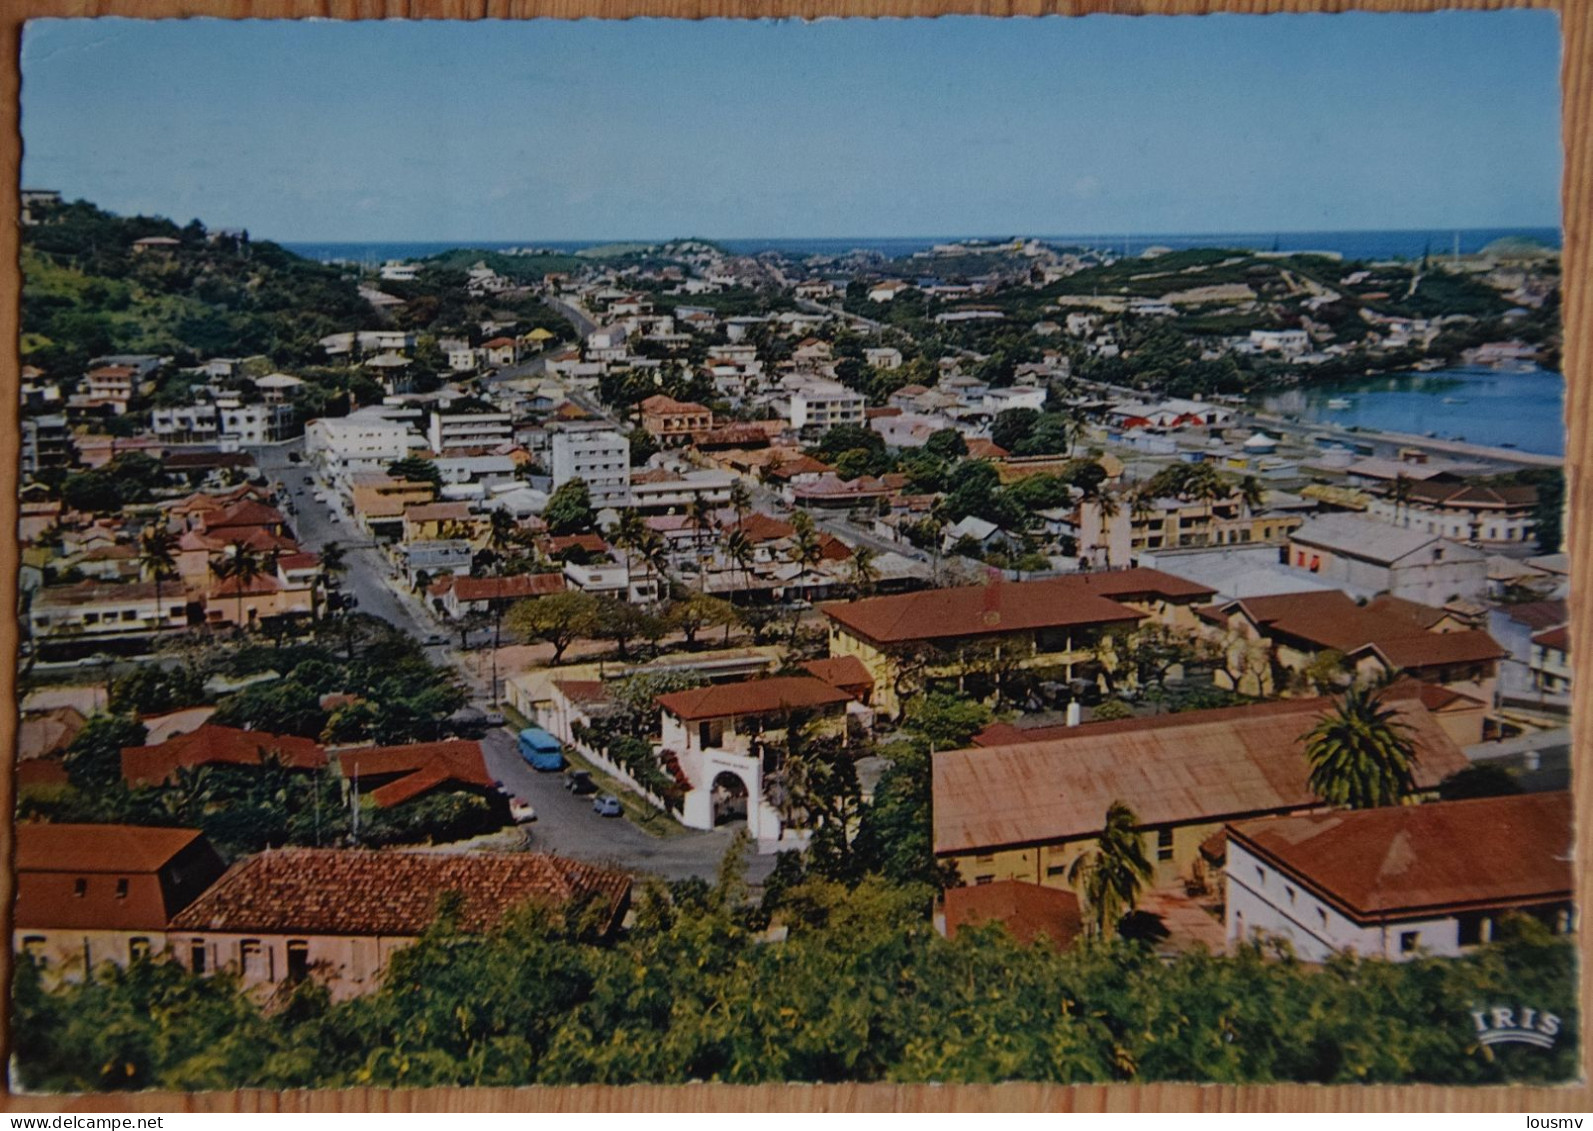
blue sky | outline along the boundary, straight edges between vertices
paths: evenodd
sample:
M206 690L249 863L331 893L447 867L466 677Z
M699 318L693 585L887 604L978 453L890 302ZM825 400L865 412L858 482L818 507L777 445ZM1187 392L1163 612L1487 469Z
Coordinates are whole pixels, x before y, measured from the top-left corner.
M29 22L22 47L23 180L112 208L241 227L275 240L549 240L598 238L868 236L998 233L1095 234L1557 225L1560 171L1558 19L1547 11L1406 15L1121 17L780 22L676 21L483 23L50 20Z

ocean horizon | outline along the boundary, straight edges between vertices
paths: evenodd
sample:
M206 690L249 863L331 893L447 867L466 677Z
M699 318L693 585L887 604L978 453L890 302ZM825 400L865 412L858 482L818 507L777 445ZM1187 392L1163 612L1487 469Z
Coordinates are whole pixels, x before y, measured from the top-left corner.
M427 258L457 249L503 251L519 248L536 248L569 254L590 248L618 244L656 244L693 238L707 240L737 255L755 255L769 250L798 256L846 254L855 251L875 252L890 258L906 257L939 244L973 240L1037 239L1050 244L1110 251L1127 256L1142 254L1147 248L1164 247L1176 250L1200 247L1222 247L1261 252L1330 252L1351 260L1410 258L1430 255L1471 254L1502 238L1528 239L1556 249L1562 246L1562 230L1552 227L1500 227L1461 229L1378 229L1266 232L1157 233L1112 235L978 234L902 237L721 238L683 235L665 239L513 240L479 241L277 241L282 247L312 260L369 263Z

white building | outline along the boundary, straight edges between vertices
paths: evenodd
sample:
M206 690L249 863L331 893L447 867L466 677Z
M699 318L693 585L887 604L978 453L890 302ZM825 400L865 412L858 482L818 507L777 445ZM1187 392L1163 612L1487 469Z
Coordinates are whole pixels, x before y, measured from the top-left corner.
M630 506L645 511L684 513L698 499L717 506L729 504L731 488L737 477L729 473L715 470L693 470L682 473L662 475L644 472L632 476L630 487Z
M1309 346L1309 336L1304 329L1287 329L1285 330L1254 330L1249 333L1249 341L1251 346L1260 351L1274 351L1289 354L1303 353Z
M1454 958L1490 940L1500 917L1511 912L1529 913L1558 934L1571 930L1573 881L1570 859L1573 841L1570 795L1561 791L1247 821L1227 826L1225 867L1227 935L1230 945L1260 937L1287 940L1301 959L1317 963L1342 950L1398 962L1425 954Z
M432 451L440 455L459 449L495 448L512 443L512 416L507 413L488 412L466 413L441 413L433 411L430 416L427 438Z
M242 404L234 400L224 400L217 403L220 421L219 438L237 445L256 445L278 441L284 437L294 417L292 406L285 404Z
M877 369L886 370L893 370L901 367L904 360L901 351L893 347L882 347L864 349L864 356L866 363Z
M305 430L305 450L307 458L327 469L330 475L341 478L364 472L384 471L391 464L426 446L426 440L402 421L390 419L376 411L362 410L345 417L316 419L308 423Z
M218 410L214 404L205 403L153 409L151 415L151 430L157 439L170 444L213 443L218 435L219 423Z
M799 386L790 395L789 419L793 430L821 433L841 424L861 425L865 424L867 400L862 395L836 382L810 381Z
M551 438L552 478L555 490L571 479L580 478L586 485L594 508L626 506L630 498L630 450L628 440L618 432L610 430L557 431Z

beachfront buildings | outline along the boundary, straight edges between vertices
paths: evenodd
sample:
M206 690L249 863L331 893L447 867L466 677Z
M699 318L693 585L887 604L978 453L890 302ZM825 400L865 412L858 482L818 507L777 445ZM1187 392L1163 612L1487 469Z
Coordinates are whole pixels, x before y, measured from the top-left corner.
M1357 811L1340 811L1234 823L1226 829L1226 931L1231 944L1262 937L1287 940L1301 959L1319 962L1342 950L1398 962L1426 955L1456 957L1494 938L1501 918L1514 912L1534 916L1557 934L1572 928L1572 811L1569 793L1549 792Z

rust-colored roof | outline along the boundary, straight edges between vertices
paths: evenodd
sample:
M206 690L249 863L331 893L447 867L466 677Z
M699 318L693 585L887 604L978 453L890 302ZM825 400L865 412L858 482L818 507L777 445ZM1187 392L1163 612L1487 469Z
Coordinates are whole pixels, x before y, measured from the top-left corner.
M133 785L153 785L168 781L180 767L215 765L255 766L260 764L265 754L276 753L288 769L317 770L327 766L326 754L322 747L309 739L240 729L207 723L190 732L179 734L159 745L126 747L120 752L124 780Z
M882 643L986 635L1050 628L1136 622L1142 615L1118 602L1159 596L1175 600L1209 596L1213 590L1148 568L1073 575L1031 582L994 581L989 584L932 590L822 606L828 617L872 640Z
M439 786L450 784L491 788L495 783L486 766L479 741L456 739L443 741L342 751L338 757L341 774L348 779L361 778L362 788L376 805L388 808L422 795Z
M1365 610L1409 621L1426 631L1430 631L1447 616L1451 615L1447 610L1387 594L1383 594L1376 597L1365 606Z
M412 504L404 509L403 515L406 522L422 522L465 521L471 518L470 505L466 502L435 502L422 504Z
M739 529L752 544L775 541L793 537L796 529L791 524L762 512L749 512L740 521L725 527L726 535Z
M978 459L999 459L1007 457L1010 453L1004 448L987 439L975 438L966 441L969 458Z
M808 672L832 686L846 691L872 690L875 681L866 666L855 655L845 655L803 662L802 667Z
M954 939L961 927L1000 921L1017 941L1028 945L1043 936L1057 949L1067 948L1082 932L1083 922L1078 898L1073 892L1015 880L1003 880L980 885L950 888L945 893L946 936Z
M1334 704L1334 700L1320 697L1083 725L1042 739L935 754L933 764L934 848L941 853L1074 839L1097 833L1109 804L1120 800L1132 807L1143 826L1179 825L1309 809L1322 803L1307 787L1309 766L1301 739ZM1470 763L1415 695L1383 698L1407 727L1417 752L1416 781L1425 790Z
M258 526L269 527L284 524L284 516L275 508L250 499L244 499L229 506L219 512L201 512L202 521L206 531L224 528Z
M234 866L201 897L172 920L176 930L363 936L416 936L434 920L439 897L453 891L463 898L458 925L469 932L494 927L513 907L532 902L562 907L586 896L594 897L606 908L611 923L621 915L629 896L630 878L615 871L543 854L444 854L337 849L290 849L264 852Z
M596 533L583 533L545 537L541 543L543 550L549 557L571 549L579 548L593 555L607 553L610 549L609 543Z
M1427 633L1371 642L1356 652L1374 652L1382 657L1390 667L1401 670L1457 664L1477 663L1500 659L1509 654L1487 633L1477 629L1450 633Z
M1554 599L1502 606L1499 610L1503 615L1536 631L1567 623L1569 615L1568 602L1558 599Z
M568 700L573 703L590 704L607 702L610 698L606 684L600 680L552 680L552 685Z
M1278 818L1229 825L1228 832L1233 841L1299 881L1359 921L1568 900L1572 897L1572 810L1569 792L1552 792Z
M1215 611L1218 620L1239 609L1267 635L1288 637L1313 648L1332 649L1351 654L1373 646L1393 667L1402 668L1495 659L1507 654L1485 631L1467 630L1449 633L1431 632L1423 622L1434 625L1445 615L1444 611L1389 597L1362 607L1340 590L1321 590L1241 599L1221 605Z
M16 826L16 867L19 872L40 871L129 874L155 872L202 835L199 830L110 824L66 824L19 822Z
M692 402L682 402L664 394L656 394L640 401L640 407L643 413L649 415L701 415L709 412L708 407Z
M16 825L17 879L14 924L19 929L35 928L163 931L172 916L221 870L221 864L198 830L117 825L42 824L29 822ZM180 874L161 874L180 854L189 861Z
M1537 634L1531 638L1531 642L1542 647L1568 653L1570 648L1569 631L1569 625L1562 625Z
M557 573L543 573L479 578L460 576L453 579L452 588L457 600L465 603L479 601L514 599L543 595L564 590L566 586L564 575Z
M769 678L713 685L658 696L657 702L663 709L685 721L773 714L790 709L807 709L844 704L852 697L822 680L809 676L781 676Z

